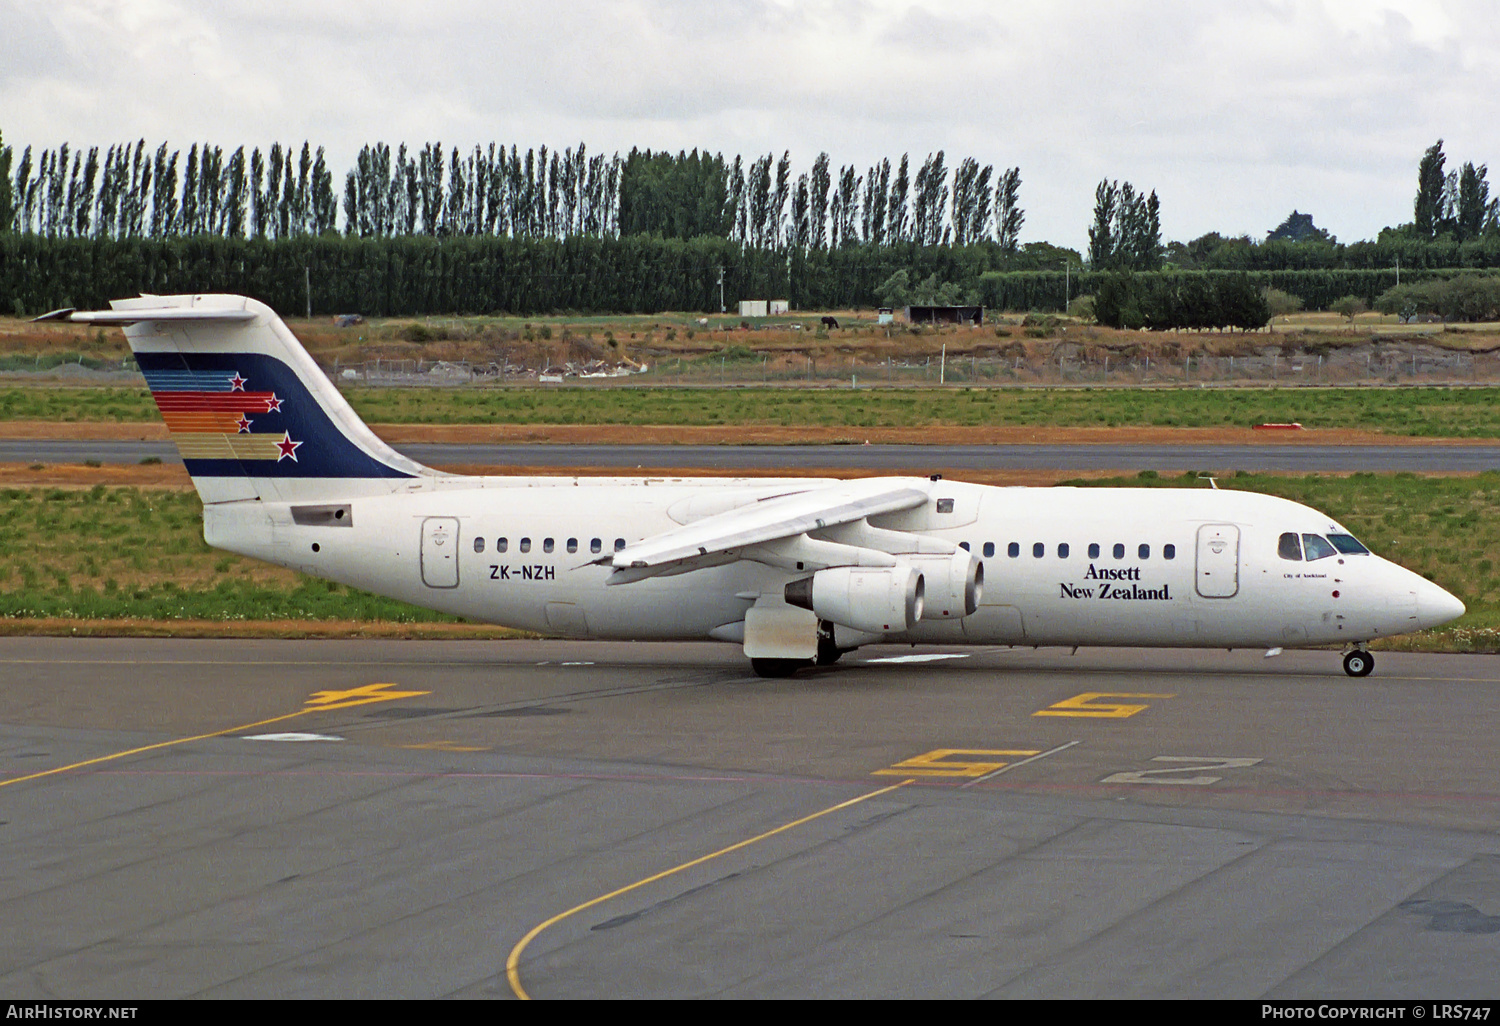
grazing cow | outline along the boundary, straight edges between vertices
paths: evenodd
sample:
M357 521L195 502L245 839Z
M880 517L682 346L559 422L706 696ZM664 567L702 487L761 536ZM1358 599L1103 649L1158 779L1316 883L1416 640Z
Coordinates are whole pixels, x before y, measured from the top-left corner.
M831 316L823 316L820 321L825 328L834 329L838 329L839 325L837 319Z

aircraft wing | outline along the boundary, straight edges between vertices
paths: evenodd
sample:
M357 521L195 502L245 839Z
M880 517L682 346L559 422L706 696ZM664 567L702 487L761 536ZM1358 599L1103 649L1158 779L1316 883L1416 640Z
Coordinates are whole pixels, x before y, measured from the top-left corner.
M909 479L872 479L825 485L788 495L782 495L714 515L627 546L594 562L616 568L609 584L621 584L656 576L675 574L734 561L741 550L797 537L805 533L852 522L875 515L918 507L929 501L929 492Z

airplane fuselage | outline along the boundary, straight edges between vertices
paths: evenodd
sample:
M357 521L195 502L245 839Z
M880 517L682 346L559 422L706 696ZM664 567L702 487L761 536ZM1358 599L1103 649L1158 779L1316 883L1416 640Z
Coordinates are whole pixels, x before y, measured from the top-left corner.
M1414 630L1452 617L1452 597L1417 575L1366 551L1290 560L1277 552L1282 535L1343 535L1342 527L1311 508L1274 497L1226 490L1005 488L917 479L934 497L927 506L870 519L873 526L918 532L967 547L983 564L984 584L978 610L966 616L919 620L911 629L872 636L842 628L840 645L883 641L988 644L1273 647L1355 642ZM789 572L747 559L613 587L600 555L730 507L825 484L810 480L493 478L458 478L414 490L353 498L342 507L267 503L208 506L204 530L209 544L343 583L468 618L544 633L617 639L742 641L745 612L759 601L778 600Z

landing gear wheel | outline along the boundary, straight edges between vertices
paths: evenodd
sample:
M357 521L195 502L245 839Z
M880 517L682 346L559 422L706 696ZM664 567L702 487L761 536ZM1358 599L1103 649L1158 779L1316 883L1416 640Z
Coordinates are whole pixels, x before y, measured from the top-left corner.
M1345 672L1352 677L1367 677L1374 669L1374 658L1368 651L1360 650L1354 650L1345 655L1343 663Z
M810 664L809 660L797 659L754 658L750 660L752 671L758 676L764 678L782 678L790 676L798 670Z
M820 666L832 665L844 654L844 650L838 648L835 643L832 625L825 621L819 623L817 650L815 665Z

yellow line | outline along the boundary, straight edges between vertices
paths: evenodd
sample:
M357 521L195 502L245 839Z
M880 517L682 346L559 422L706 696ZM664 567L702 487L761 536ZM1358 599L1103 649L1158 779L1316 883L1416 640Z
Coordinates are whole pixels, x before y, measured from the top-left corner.
M532 1000L521 983L518 970L521 954L531 941L551 926L577 913L667 877L743 848L826 815L852 806L916 782L915 778L864 794L782 825L750 838L645 878L593 899L554 916L534 927L516 944L509 954L506 965L507 977L514 993L522 1000Z
M20 777L0 780L0 787L32 780L153 750L198 740L206 739L279 722L322 709L308 708L296 712L196 736L176 739L135 748L66 765Z
M37 779L150 751L194 741L217 737L288 720L311 713L342 709L365 704L428 694L424 691L386 692L377 690L396 686L389 683L377 683L340 692L330 691L317 692L303 709L267 719L190 737L180 738L139 747L62 766L24 776L0 780L0 787ZM312 704L327 701L336 704ZM338 702L341 697L349 700Z

